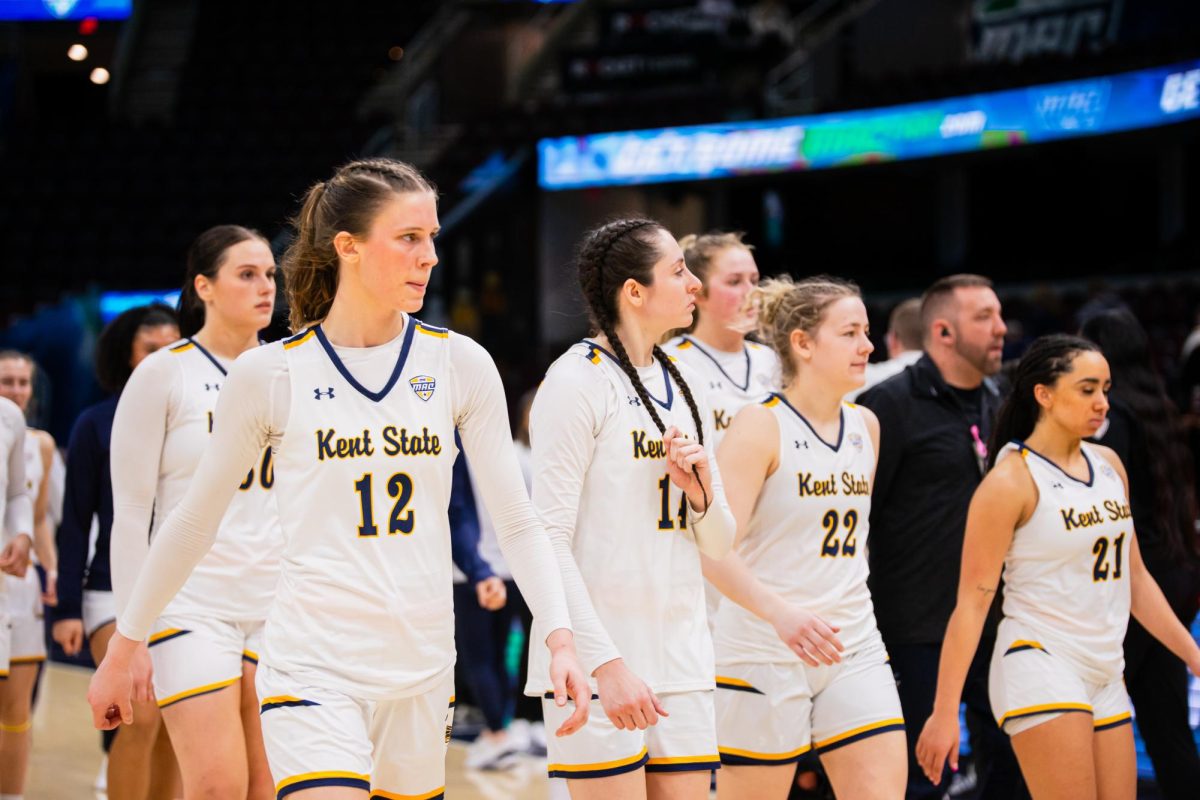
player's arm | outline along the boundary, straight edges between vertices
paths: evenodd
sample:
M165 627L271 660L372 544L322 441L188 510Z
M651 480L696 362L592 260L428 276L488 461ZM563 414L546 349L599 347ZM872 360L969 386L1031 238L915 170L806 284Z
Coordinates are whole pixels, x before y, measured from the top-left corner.
M22 577L28 565L28 554L31 546L34 527L33 504L26 487L26 475L23 443L26 432L24 417L16 405L6 401L0 404L0 413L9 418L5 422L14 433L13 444L8 454L5 518L0 537L4 547L0 551L0 571Z
M43 473L34 504L34 551L46 572L57 574L57 556L54 541L51 518L49 513L50 501L50 486L55 444L53 439L46 431L29 431L37 439L39 456L43 464Z
M690 529L702 557L721 559L732 550L736 533L736 520L729 506L722 476L712 449L684 437L678 428L672 426L664 432L668 473L672 482L683 489L688 498ZM714 442L716 432L711 422L712 416L704 397L696 397L705 442Z
M812 666L837 662L842 645L837 639L835 629L813 614L793 606L761 583L744 563L735 550L718 560L702 555L702 567L705 577L728 598L774 626L782 639L804 662ZM737 527L736 544L740 545L747 535L748 525L766 480L779 466L779 427L775 415L760 404L744 407L734 418L718 450L717 461L722 473L729 476L725 481L725 493Z
M1187 664L1193 674L1200 676L1200 649L1189 631L1178 619L1143 560L1135 530L1131 523L1129 533L1129 557L1131 604L1131 614L1151 635ZM1127 503L1129 494L1127 473L1119 457L1109 447L1095 446L1119 474L1125 487Z
M944 763L949 757L952 768L957 768L959 739L958 718L963 686L977 647L985 620L999 586L1003 563L1016 529L1028 519L1037 503L1037 488L1022 458L1010 456L1003 459L983 480L973 496L968 510L956 607L948 623L939 663L937 689L933 711L925 725L916 749L917 760L930 780L936 784L941 778Z
M272 433L281 433L272 420L285 419L290 395L281 349L263 347L245 354L235 362L223 384L215 412L213 432L183 498L163 523L148 551L143 566L125 586L128 593L103 664L94 677L88 695L96 728L107 729L132 720L130 697L130 666L138 646L146 638L153 623L215 541L219 523L248 471L256 464ZM119 428L114 421L112 458L115 497L120 457L129 458L134 447L123 438L133 433L126 419ZM114 520L114 589L118 558ZM132 377L122 396L123 405L133 383ZM136 529L125 533L130 540L138 535Z

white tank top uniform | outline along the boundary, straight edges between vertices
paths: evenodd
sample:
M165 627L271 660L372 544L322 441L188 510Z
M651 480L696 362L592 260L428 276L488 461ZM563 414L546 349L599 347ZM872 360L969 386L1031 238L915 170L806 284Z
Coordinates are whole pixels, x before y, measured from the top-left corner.
M549 369L532 407L530 422L534 469L533 502L552 536L563 533L599 623L592 629L573 616L585 672L617 657L658 694L671 715L646 731L618 731L595 704L587 726L572 736L548 740L550 776L574 779L604 777L645 767L649 771L710 770L718 766L712 707L714 673L711 639L706 620L699 552L690 528L690 513L684 493L668 478L662 436L613 354L589 339L571 346ZM655 362L637 371L665 427L676 426L695 440L697 430L688 404L663 363ZM531 647L527 695L549 697L548 661L543 648ZM571 712L543 699L547 728L555 728ZM714 506L725 499L714 471ZM681 364L684 380L694 387L699 380ZM531 641L540 642L546 633L535 623ZM711 451L712 428L706 425L704 441ZM703 420L709 417L697 395Z
M744 341L741 351L734 353L721 351L704 344L688 333L674 338L663 346L664 351L689 367L699 380L692 388L697 397L703 396L710 410L714 434L713 449L714 454L735 415L746 405L760 401L769 393L779 387L781 380L779 359L770 347L751 341ZM711 632L722 596L710 582L704 581L706 608Z
M244 663L258 664L263 625L275 591L283 542L273 487L275 478L271 449L266 448L243 479L221 522L216 542L160 616L148 641L157 703L162 708L232 686L242 678ZM114 537L138 536L146 524L152 540L185 493L218 422L216 406L229 366L190 337L152 354L137 367L117 405L110 454L114 487ZM113 575L118 609L126 601L137 573L114 558ZM146 447L157 449L158 459L145 458Z
M663 346L664 351L688 367L698 378L692 389L697 396L703 396L709 406L714 432L714 449L720 442L735 415L746 405L763 400L765 396L779 387L781 379L778 357L770 347L753 341L745 341L740 352L731 353L718 350L702 343L692 336L685 334L674 338Z
M1081 444L1091 479L1083 482L1021 442L1011 442L999 458L1021 457L1036 485L1039 499L1030 520L1016 530L1004 563L1003 618L999 626L989 679L990 699L998 722L1011 736L1067 712L1091 713L1096 730L1129 723L1132 715L1123 680L1124 657L1123 644L1131 607L1128 563L1134 528L1124 483L1109 461L1090 444Z
M3 576L8 586L8 606L11 629L10 665L35 664L45 661L46 655L40 582L35 566L38 562L31 549L29 566L24 577L8 575ZM32 430L27 430L22 448L25 467L26 490L28 495L35 503L45 475L45 466L42 458L40 441Z
M762 403L773 412L780 431L778 467L765 481L737 553L757 579L788 602L812 612L840 630L838 636L844 647L840 664L809 668L781 641L772 626L733 602L722 602L715 625L718 736L722 761L729 765L772 765L792 763L812 748L824 753L870 736L905 729L888 657L877 629L868 585L867 546L872 479L877 457L861 408L844 402L838 439L826 442L780 393Z
M455 657L448 506L457 425L467 451L479 465L480 488L532 608L554 629L570 626L553 555L538 527L513 458L501 383L489 355L471 340L407 317L401 335L376 347L346 348L333 345L320 326L244 354L233 367L217 411L216 452L206 455L184 500L162 529L172 546L151 551L148 571L117 626L138 639L148 611L163 601L210 538L211 512L227 499L230 465L249 462L255 447L272 446L284 544L278 588L268 616L263 657L256 677L264 739L278 797L318 786L348 786L386 796L441 797L444 790L444 762L454 704L453 669Z

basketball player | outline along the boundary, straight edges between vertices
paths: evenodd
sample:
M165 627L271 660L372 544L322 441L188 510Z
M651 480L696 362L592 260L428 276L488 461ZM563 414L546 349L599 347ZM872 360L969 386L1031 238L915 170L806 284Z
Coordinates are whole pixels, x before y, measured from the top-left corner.
M432 242L439 229L435 190L419 172L402 162L374 159L351 163L311 188L296 220L297 238L284 259L293 326L304 329L290 340L248 350L223 378L213 434L184 497L159 531L89 695L97 728L129 722L130 664L154 620L212 545L222 515L269 443L274 455L276 496L285 539L281 574L270 611L257 683L264 738L278 798L294 794L309 798L442 797L445 755L454 703L451 565L447 512L456 426L479 477L479 485L516 578L548 632L556 697L577 696L576 710L558 732L571 733L586 721L588 690L574 655L569 617L553 553L533 514L515 461L500 376L486 351L471 340L415 320L437 257Z
M44 641L42 591L37 571L30 568L22 576L6 575L11 632L8 680L0 683L0 796L22 798L30 751L34 686L47 653ZM57 573L57 562L49 511L49 480L55 445L53 438L45 431L28 428L23 444L26 486L34 508L33 549L47 576L46 600L52 603ZM28 355L15 351L2 351L0 355L0 395L14 402L24 415L28 415L34 399L35 364Z
M24 415L16 404L0 395L0 507L0 571L6 576L11 575L23 577L29 565L29 556L33 541L33 506L28 493L25 472L25 451L26 429ZM0 578L0 684L8 681L11 639L7 593L8 580Z
M577 737L548 742L549 774L566 779L572 798L707 798L711 771L719 766L713 718L713 661L702 588L700 552L719 559L729 551L734 525L706 448L714 433L705 408L693 395L684 370L655 345L669 330L690 325L700 282L688 270L677 242L660 224L647 219L619 219L590 231L577 255L580 283L596 335L573 346L550 367L530 412L534 502L559 553L568 592L589 598L588 609L572 611L585 667L591 675L607 718L595 717ZM526 693L541 694L551 688L545 656L533 649ZM557 724L569 712L546 701L543 708L547 726Z
M735 556L718 565L706 561L706 575L736 603L722 603L715 622L718 739L724 768L717 787L720 798L787 798L796 761L815 749L838 796L861 798L902 798L907 772L903 717L868 590L866 551L871 492L880 433L877 419L870 410L841 401L848 392L862 385L870 352L867 312L855 285L833 278L817 277L794 283L788 278L767 281L752 292L761 336L776 350L782 365L783 391L739 412L721 445L719 459L739 531ZM799 626L810 631L791 647L788 634ZM796 624L798 612L817 616Z
M259 345L257 332L269 324L274 303L276 263L268 245L259 234L237 225L220 225L202 232L189 247L185 280L179 303L180 330L185 338L150 355L134 370L118 402L112 430L110 456L115 512L111 536L111 571L118 615L127 604L149 548L148 530L154 538L192 480L202 453L214 443L214 412L230 366L238 355ZM272 487L274 478L270 452L261 450L255 465L242 472L236 498L222 520L216 544L155 623L148 642L153 669L153 693L177 757L185 795L270 797L272 783L261 741L254 682L263 624L278 576L282 539ZM151 701L149 688L139 676L134 700ZM144 663L145 648L138 648L139 659Z
M1095 344L1076 337L1057 335L1036 340L1015 370L1012 392L1002 409L991 440L994 466L976 491L969 510L957 603L948 627L939 669L936 702L917 745L917 759L932 782L938 782L946 759L956 768L959 742L958 711L962 687L1003 569L1005 585L1002 617L992 658L989 691L996 720L1009 736L1033 798L1135 798L1136 769L1129 700L1123 682L1123 640L1130 613L1153 635L1200 676L1200 648L1176 617L1142 561L1131 516L1125 467L1110 449L1082 441L1102 427L1108 409L1109 367Z
M686 365L699 376L698 389L711 410L714 433L714 446L718 445L737 412L747 404L758 401L779 385L779 361L771 347L746 339L746 331L754 325L753 310L747 313L746 297L759 282L759 272L749 245L745 244L740 233L715 232L684 237L679 243L689 270L702 281L702 289L696 298L695 322L689 330L664 345L664 351Z

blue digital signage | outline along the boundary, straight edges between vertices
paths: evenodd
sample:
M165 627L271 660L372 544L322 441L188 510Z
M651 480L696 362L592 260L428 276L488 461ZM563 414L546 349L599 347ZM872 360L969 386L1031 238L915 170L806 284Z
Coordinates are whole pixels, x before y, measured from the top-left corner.
M929 157L1164 125L1200 117L1200 60L1181 64L1089 79L882 108L798 117L544 139L539 142L539 185L548 190L714 179L747 175L839 167Z
M13 21L77 20L86 18L107 19L124 19L130 17L132 10L132 0L0 0L0 20Z
M125 311L136 307L158 303L175 308L179 300L180 289L155 291L111 291L100 294L99 307L101 322L105 325L114 318Z

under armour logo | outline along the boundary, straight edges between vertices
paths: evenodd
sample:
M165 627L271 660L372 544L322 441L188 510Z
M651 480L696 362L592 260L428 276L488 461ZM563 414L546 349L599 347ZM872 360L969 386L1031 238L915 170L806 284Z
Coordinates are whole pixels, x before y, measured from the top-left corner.
M723 388L723 385L721 381L710 381L709 384L710 390L719 390Z
M796 449L809 449L809 444L807 440L803 441L796 440L794 443Z
M205 382L204 386L206 391L220 391L220 384L218 383L210 384Z
M1061 490L1065 489L1062 483L1056 481L1052 483L1053 488L1060 490Z
M316 400L320 400L323 397L334 398L334 387L329 387L326 392L318 388L314 388L314 396Z
M627 396L628 402L629 405L640 406L641 404L640 398L632 396Z

